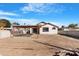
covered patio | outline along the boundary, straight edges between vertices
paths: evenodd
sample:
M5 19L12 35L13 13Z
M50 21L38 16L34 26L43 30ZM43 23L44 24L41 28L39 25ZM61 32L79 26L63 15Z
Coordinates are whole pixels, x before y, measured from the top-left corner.
M31 25L26 26L24 25L25 26L21 25L23 26L19 25L17 26L13 26L12 33L14 35L20 35L33 34L39 34L39 29L40 27L39 26Z

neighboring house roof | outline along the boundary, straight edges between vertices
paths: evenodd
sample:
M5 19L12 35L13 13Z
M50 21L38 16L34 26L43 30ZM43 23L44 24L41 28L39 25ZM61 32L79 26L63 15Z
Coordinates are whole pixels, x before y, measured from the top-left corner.
M37 24L36 25L46 24L46 22L41 22Z
M41 22L37 24L43 23L46 24L46 22Z

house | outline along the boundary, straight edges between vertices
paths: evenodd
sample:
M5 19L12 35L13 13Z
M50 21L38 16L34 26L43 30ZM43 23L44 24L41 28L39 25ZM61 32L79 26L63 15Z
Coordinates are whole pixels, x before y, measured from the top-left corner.
M58 26L57 26L53 24L44 22L41 22L35 25L17 25L13 26L13 31L16 32L17 32L25 34L29 33L30 34L34 34L32 33L39 34L57 34L58 32Z
M37 24L41 26L39 30L40 34L57 34L58 32L58 26L55 25L50 23L41 22Z

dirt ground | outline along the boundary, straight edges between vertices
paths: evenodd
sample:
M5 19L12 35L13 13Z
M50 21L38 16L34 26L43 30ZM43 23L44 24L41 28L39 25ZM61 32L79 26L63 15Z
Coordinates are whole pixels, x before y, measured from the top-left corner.
M32 37L21 36L8 38L6 39L0 39L0 55L3 56L53 56L55 52L60 50L63 49L68 49L73 48L71 49L79 48L79 40L72 38L64 36L58 35L37 35L39 36L35 35L30 36Z

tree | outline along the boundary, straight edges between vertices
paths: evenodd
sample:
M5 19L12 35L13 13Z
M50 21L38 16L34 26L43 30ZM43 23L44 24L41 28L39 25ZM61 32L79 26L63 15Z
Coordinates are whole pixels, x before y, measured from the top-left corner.
M6 27L10 27L11 25L11 24L8 20L4 19L0 19L0 27L4 27L2 28Z
M69 24L68 27L71 28L75 28L79 25L77 24Z
M66 26L62 25L61 28L64 28Z

